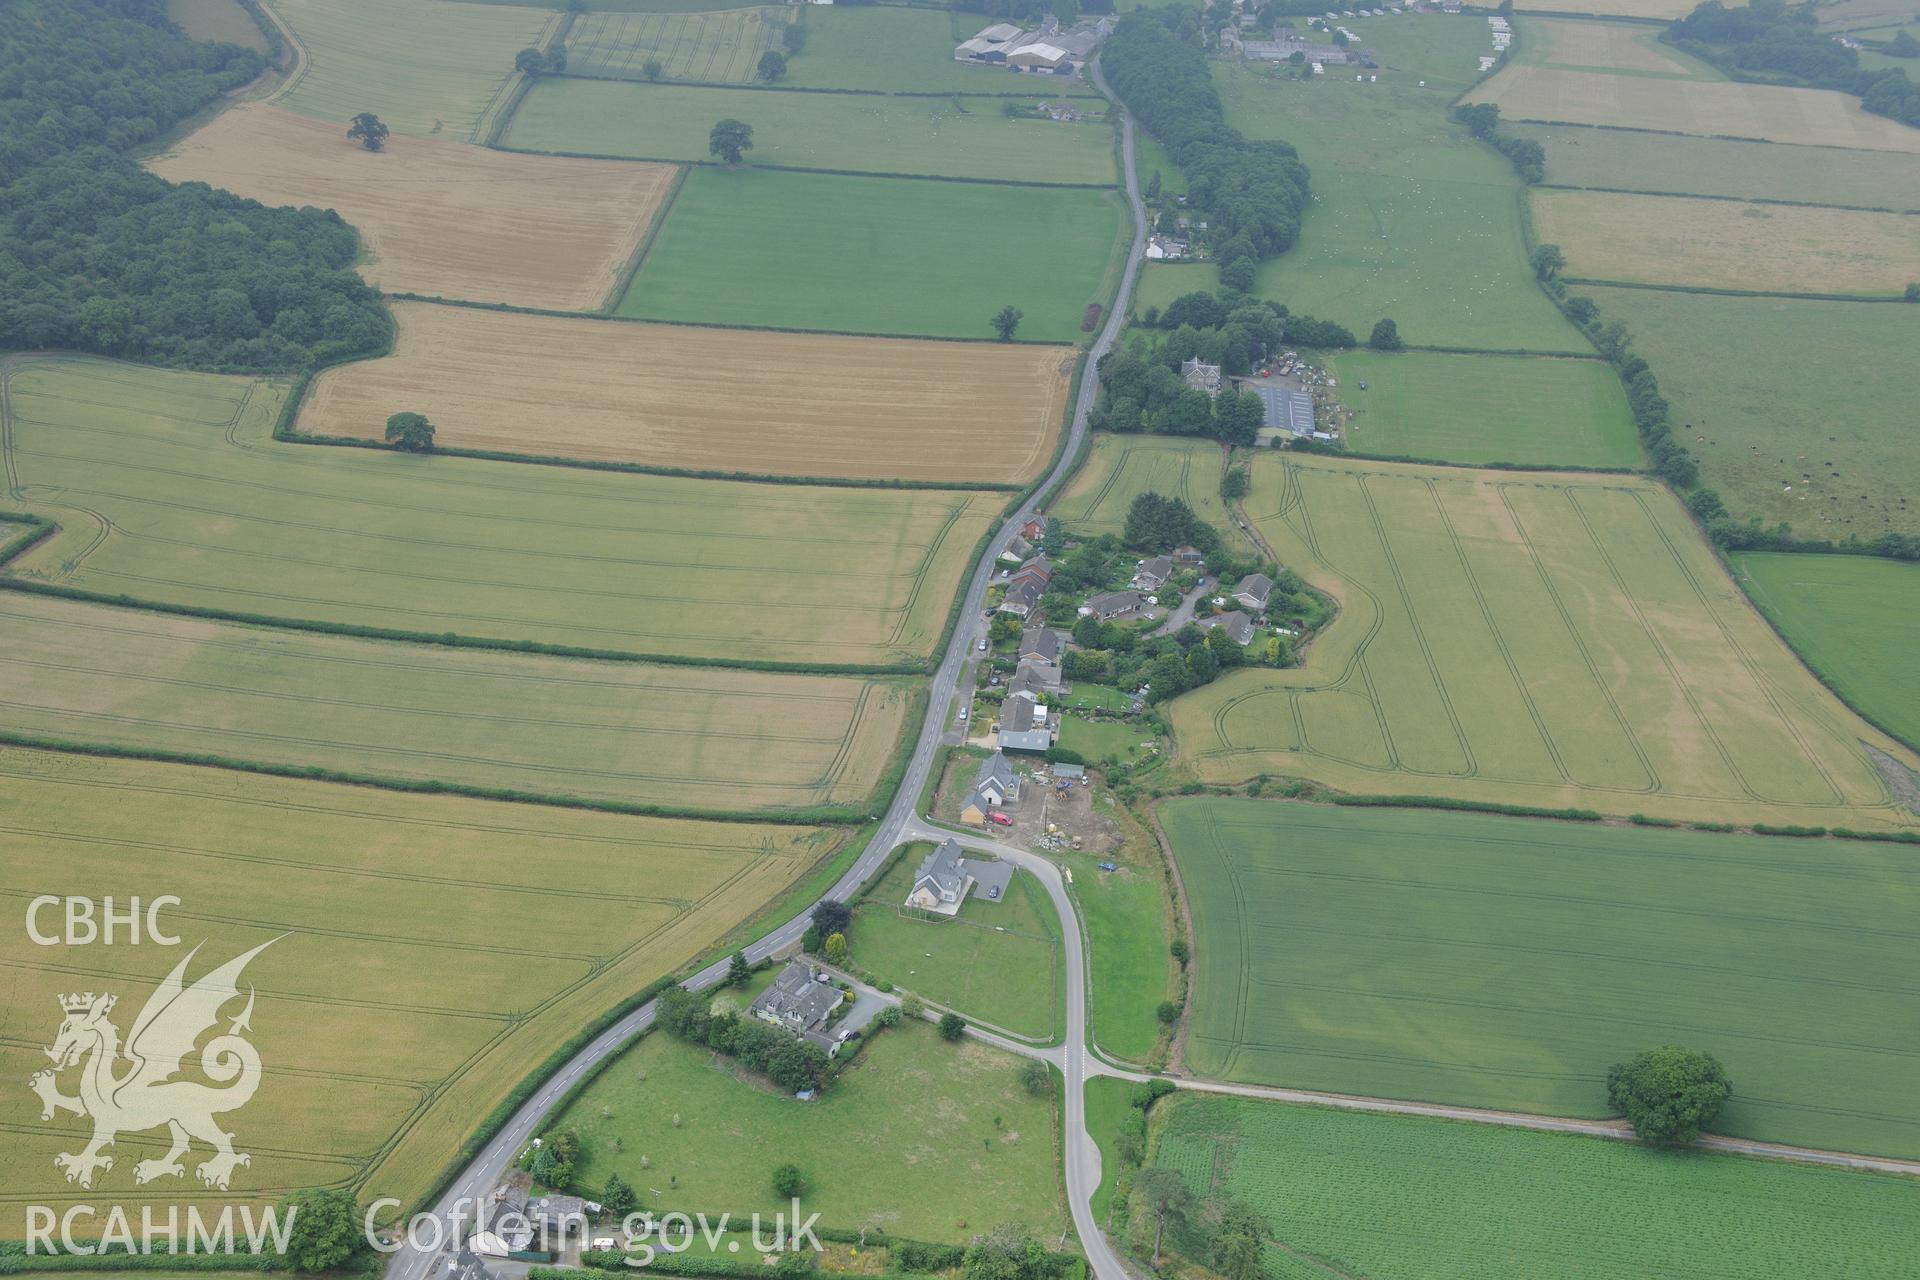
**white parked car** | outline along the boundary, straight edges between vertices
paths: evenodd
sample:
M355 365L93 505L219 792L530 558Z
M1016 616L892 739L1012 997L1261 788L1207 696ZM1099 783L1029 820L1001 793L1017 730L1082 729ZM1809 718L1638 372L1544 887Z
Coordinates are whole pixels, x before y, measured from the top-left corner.
M969 716L969 709L963 707L958 713L957 717L958 721L964 722L968 720Z

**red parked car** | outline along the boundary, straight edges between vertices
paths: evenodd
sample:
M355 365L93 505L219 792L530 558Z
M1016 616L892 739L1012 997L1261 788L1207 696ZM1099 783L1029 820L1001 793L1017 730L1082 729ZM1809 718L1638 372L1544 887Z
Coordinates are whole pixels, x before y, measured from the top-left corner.
M988 816L989 820L994 823L1005 826L1009 826L1013 825L1013 821L1011 817L1002 812L996 811L989 811Z

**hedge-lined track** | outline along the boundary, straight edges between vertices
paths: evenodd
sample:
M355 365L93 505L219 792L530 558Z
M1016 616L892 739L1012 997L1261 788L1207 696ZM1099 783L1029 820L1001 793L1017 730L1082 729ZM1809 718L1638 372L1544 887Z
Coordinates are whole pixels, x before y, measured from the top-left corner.
M183 897L164 921L189 946L207 940L194 973L281 933L246 974L259 991L252 1027L266 1067L259 1095L231 1119L238 1147L255 1155L220 1203L275 1199L287 1190L365 1177L360 1195L419 1196L489 1104L588 1019L682 962L775 896L831 850L839 835L818 829L617 817L447 797L421 797L140 762L106 761L9 749L1 752L0 895L17 902L40 892ZM129 1020L149 987L181 957L179 949L123 946L48 952L14 929L0 946L22 1035L0 1050L0 1065L24 1078L60 1019L55 994L110 985ZM64 1183L51 1154L74 1146L76 1121L41 1125L38 1100L22 1087L0 1101L0 1125L15 1131L4 1158L10 1192L50 1205L107 1194L136 1214L143 1198L170 1205L205 1189L168 1180L135 1189L132 1157L160 1154L166 1134L122 1134L116 1164L88 1194Z
M153 603L315 623L705 660L903 668L922 663L946 623L952 586L1002 500L996 493L823 488L679 479L274 443L268 438L281 395L243 380L157 371L90 360L47 358L14 363L6 377L5 445L24 495L15 502L66 526L9 566L9 577ZM83 506L101 511L112 529L81 561L75 556L99 528L72 515ZM231 442L221 431L239 415Z
M117 748L256 761L279 768L311 767L349 774L631 805L714 811L796 810L868 804L906 726L913 694L905 681L588 662L540 655L461 650L263 629L14 593L0 594L0 705L7 733Z
M1300 774L1342 789L1727 821L1879 828L1920 825L1920 818L1895 802L1862 744L1868 742L1913 766L1914 757L1847 711L1806 672L1737 593L1673 498L1647 482L1617 477L1493 473L1267 456L1257 459L1248 512L1281 561L1340 598L1343 612L1294 671L1238 671L1172 703L1173 722L1195 774L1207 782L1239 781L1261 774Z
M263 103L234 106L148 164L171 181L202 181L266 203L334 208L361 233L369 256L360 273L383 290L564 310L591 311L610 294L669 190L677 170L667 166L509 154L442 139L391 137L382 152L370 153L344 137L343 127Z
M1072 355L1070 348L763 333L536 316L404 302L393 305L399 332L392 356L330 369L315 380L294 424L298 432L380 440L390 407L403 402L436 422L438 445L663 467L878 480L1018 484L1033 478L1051 454L1060 427Z

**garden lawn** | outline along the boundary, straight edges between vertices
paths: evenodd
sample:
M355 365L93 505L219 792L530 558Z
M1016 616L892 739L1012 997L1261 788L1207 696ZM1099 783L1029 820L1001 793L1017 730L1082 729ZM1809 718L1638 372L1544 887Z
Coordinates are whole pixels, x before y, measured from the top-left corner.
M1295 82L1248 64L1215 63L1215 80L1231 123L1252 139L1282 139L1295 146L1311 172L1313 194L1296 248L1261 265L1255 291L1302 313L1340 322L1364 340L1375 321L1392 317L1409 345L1590 354L1591 346L1540 291L1526 262L1519 179L1506 161L1449 118L1452 100L1465 88L1479 54L1488 52L1483 24L1434 15L1406 15L1365 22L1362 36L1384 64L1377 83L1358 83L1331 74Z
M1137 754L1141 743L1152 740L1157 735L1132 720L1094 719L1069 714L1061 717L1057 746L1077 752L1090 762L1097 762L1112 755L1123 762L1131 762Z
M1018 337L1046 341L1077 341L1087 304L1103 300L1109 264L1120 250L1120 202L1114 193L1087 189L1029 188L702 166L689 173L670 214L618 308L619 314L657 320L943 337L992 338L991 318L1005 304L1024 311ZM1021 258L1048 264L1044 271L984 272L981 264L1002 254L1008 244L1017 244Z
M1003 68L955 61L954 47L994 20L980 13L949 13L946 9L807 5L796 20L806 33L802 52L790 56L784 86L916 94L946 93L1088 99L1081 109L1104 111L1105 105L1084 80L1013 72Z
M1920 1034L1909 982L1883 959L1920 912L1920 864L1903 845L1569 823L1539 819L1207 798L1167 800L1158 812L1185 881L1197 938L1186 1063L1198 1076L1558 1115L1607 1116L1606 1069L1647 1047L1674 1042L1714 1053L1736 1084L1733 1099L1711 1130L1741 1137L1898 1157L1920 1156L1920 1103L1906 1084Z
M1049 900L1026 873L1017 870L1002 900L994 903L971 892L956 917L934 920L902 914L902 906L932 845L915 843L860 899L850 938L852 960L872 973L875 981L887 981L971 1018L1045 1043L1058 1039L1061 1031L1058 924Z
M1920 1230L1920 1197L1908 1179L1725 1155L1664 1153L1624 1142L1415 1117L1363 1114L1240 1099L1173 1097L1155 1106L1156 1123L1164 1123L1153 1163L1180 1171L1197 1194L1243 1199L1274 1225L1266 1273L1273 1277L1362 1276L1377 1280L1517 1280L1545 1276L1614 1280L1659 1276L1774 1277L1830 1275L1886 1280L1913 1275L1912 1241ZM1151 1215L1141 1211L1132 1220L1136 1237L1151 1235Z
M1112 127L1103 121L1057 123L1042 119L1007 119L991 100L898 97L546 78L527 92L506 133L503 144L513 149L708 163L710 130L720 118L740 119L755 129L747 164L777 167L1109 187L1117 183Z
M1815 672L1856 709L1916 749L1920 749L1920 667L1912 659L1920 649L1920 564L1857 556L1745 552L1732 557L1736 577L1760 609Z
M581 1181L595 1188L616 1171L640 1191L643 1208L772 1213L789 1207L769 1186L774 1166L793 1160L807 1181L802 1207L823 1225L848 1229L875 1227L920 1240L960 1243L998 1223L1017 1222L1051 1243L1068 1223L1058 1179L1057 1098L1033 1098L1015 1080L1021 1059L973 1041L943 1043L930 1025L904 1025L878 1034L816 1101L803 1104L761 1083L736 1078L725 1059L656 1032L614 1059L555 1121L555 1127L576 1129L582 1140Z
M1347 446L1359 453L1418 457L1448 462L1636 468L1644 464L1635 429L1618 377L1610 365L1600 360L1404 352L1353 351L1334 356L1330 363L1340 385L1342 402L1358 414L1347 426Z
M1756 518L1769 527L1784 521L1803 538L1872 540L1887 532L1920 533L1920 452L1913 448L1912 407L1920 398L1920 306L1717 296L1649 290L1580 287L1573 292L1598 302L1602 321L1622 320L1670 402L1675 434L1700 460L1703 485L1716 490L1737 520Z

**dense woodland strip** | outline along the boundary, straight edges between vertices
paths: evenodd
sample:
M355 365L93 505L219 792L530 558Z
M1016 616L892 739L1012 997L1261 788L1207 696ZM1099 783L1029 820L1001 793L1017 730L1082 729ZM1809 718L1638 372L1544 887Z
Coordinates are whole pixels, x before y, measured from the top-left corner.
M1871 70L1860 68L1857 50L1840 45L1831 34L1818 30L1819 16L1811 3L1789 7L1780 0L1755 0L1747 7L1727 8L1716 0L1706 0L1684 18L1674 22L1662 36L1677 47L1748 80L1778 81L1839 90L1860 97L1865 110L1920 128L1920 90L1901 68Z
M10 0L0 7L0 349L63 348L174 366L229 372L290 371L384 350L393 326L376 292L352 270L361 246L355 230L330 210L274 208L199 184L170 185L125 156L263 72L260 54L234 45L191 41L166 19L165 0Z

